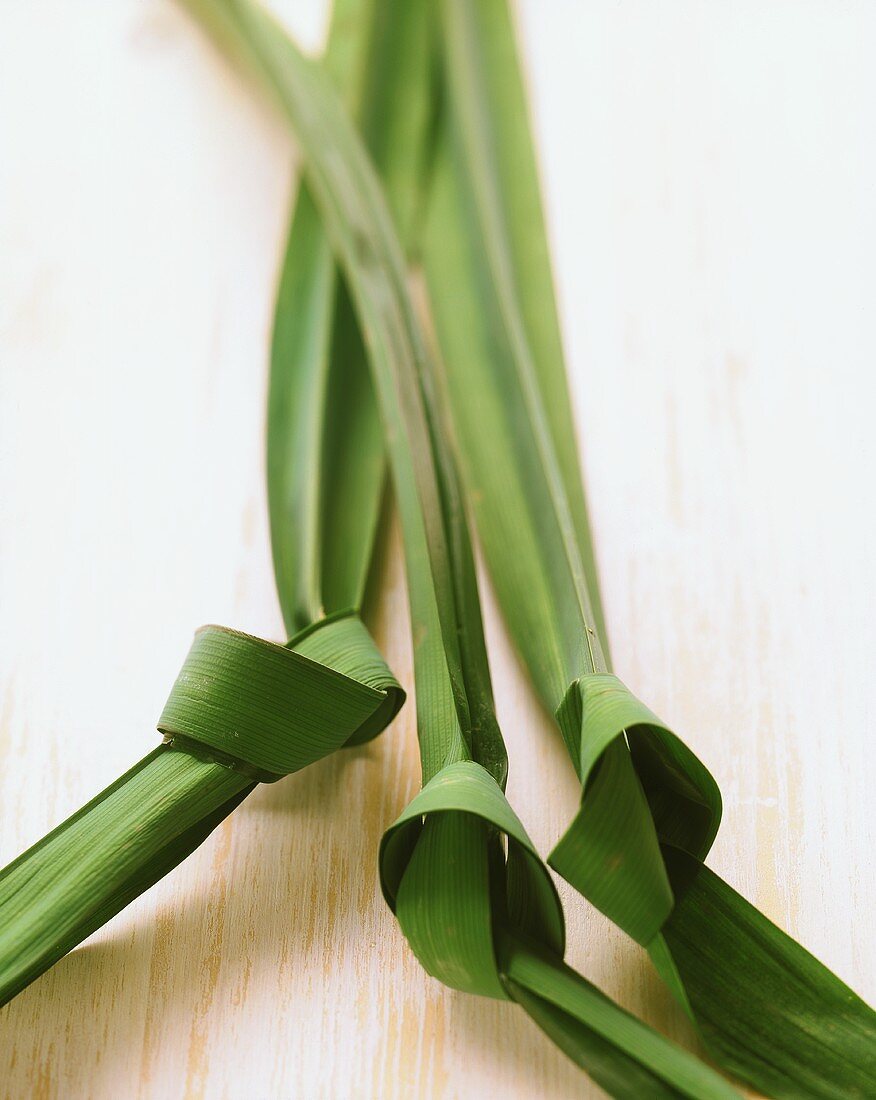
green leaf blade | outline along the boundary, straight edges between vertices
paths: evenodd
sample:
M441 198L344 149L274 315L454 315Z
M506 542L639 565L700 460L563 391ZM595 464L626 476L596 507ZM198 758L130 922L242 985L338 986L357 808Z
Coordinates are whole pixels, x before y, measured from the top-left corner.
M814 983L811 956L702 866L720 821L720 795L708 771L665 725L637 708L624 688L601 716L587 689L606 680L608 661L591 539L575 455L532 145L525 131L525 101L506 0L444 0L444 57L450 116L438 160L425 243L425 263L468 487L485 553L507 621L544 703L555 712L583 787L581 809L549 861L579 890L650 950L660 971L724 1066L771 1095L831 1096L876 1091L876 1077L862 1044L876 1048L876 1016L856 999L852 1016L842 1008L854 995L821 965ZM707 913L718 913L721 896L721 935L713 935ZM462 287L468 300L456 310L451 289ZM797 992L807 984L818 993L802 1001Z
M468 989L483 988L498 959L487 951L488 912L496 923L527 897L551 898L555 923L561 920L553 886L543 863L508 829L508 844L521 844L515 875L529 865L533 888L508 890L508 872L489 830L453 815L481 816L501 832L505 831L507 804L496 778L484 765L497 766L498 727L491 727L483 763L472 757L485 747L475 729L493 711L472 558L460 496L425 341L407 291L403 256L374 171L324 77L296 51L270 19L239 0L195 0L190 4L238 57L255 70L291 123L305 158L308 182L344 271L368 353L384 428L403 529L414 634L418 721L425 785L423 799L440 798L435 805L416 800L384 841L381 863L389 901L402 909L411 937L428 969ZM690 1057L654 1034L668 1073L684 1077ZM495 821L461 778L472 768L502 811ZM460 897L452 895L454 860L465 883ZM726 1095L727 1086L703 1066L717 1095ZM588 1015L591 1005L579 998L572 1011ZM435 814L447 815L447 822L431 825Z

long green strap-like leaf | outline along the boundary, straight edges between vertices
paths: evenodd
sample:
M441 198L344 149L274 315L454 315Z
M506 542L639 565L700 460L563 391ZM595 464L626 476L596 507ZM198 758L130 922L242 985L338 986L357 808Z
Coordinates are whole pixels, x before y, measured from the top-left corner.
M537 179L514 40L505 0L442 0L446 117L438 150L423 252L466 479L486 557L507 620L543 701L555 713L584 790L580 812L550 857L553 867L648 950L721 1065L772 1096L876 1096L876 1016L853 992L702 865L718 827L721 806L718 788L700 761L610 673L590 535L578 469Z
M472 557L453 464L446 447L423 339L407 290L404 259L374 169L322 71L302 57L277 26L262 11L234 0L191 0L186 4L207 24L233 56L250 66L272 93L296 132L305 161L307 183L342 265L364 337L384 427L404 537L414 636L418 723L424 778L424 788L385 837L380 861L384 891L418 957L429 971L456 988L498 997L513 997L516 989L533 1004L533 1017L617 1096L638 1096L643 1079L659 1083L653 1093L702 1097L734 1095L712 1071L631 1018L562 965L563 916L551 879L502 793L507 762L493 710Z
M277 297L272 346L267 439L268 500L278 592L290 634L332 611L362 606L373 549L385 473L383 438L358 324L306 183L302 183L296 198ZM429 56L435 42L422 0L389 4L381 0L337 0L324 65L359 127L386 184L387 195L408 248L412 245L421 212L433 108Z
M267 425L267 483L272 546L279 599L290 634L334 611L361 607L373 550L385 476L383 443L359 332L346 294L340 283L333 254L306 186L301 186L295 203L277 297L272 345ZM375 0L341 0L335 7L324 65L350 110L361 118L372 98L369 87Z
M360 343L348 303L338 302L330 348L326 320L333 306L334 263L312 206L304 205L292 233L297 245L285 269L279 305L290 295L297 302L293 322L281 307L274 343L269 464L275 560L281 607L293 638L287 648L214 626L199 631L159 722L167 742L0 873L0 1004L11 997L190 854L261 780L272 781L342 747L373 738L393 717L405 698L359 618L384 478L383 446ZM364 66L372 17L368 0L345 0L333 23L328 54L338 79L355 99L355 68ZM322 437L326 386L342 390L348 400L335 402L329 431ZM314 478L314 451L325 453L323 482ZM330 351L338 369L325 382Z
M0 872L0 1004L6 1001L191 853L260 780L273 781L351 743L375 735L396 712L404 697L356 615L328 618L284 647L214 626L199 631L158 723L167 740L99 796Z

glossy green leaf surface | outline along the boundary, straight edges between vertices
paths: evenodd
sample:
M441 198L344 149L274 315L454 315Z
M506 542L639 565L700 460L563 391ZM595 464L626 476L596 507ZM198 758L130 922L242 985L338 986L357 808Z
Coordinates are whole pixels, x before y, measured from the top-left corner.
M0 872L0 1004L5 1002L190 854L254 787L257 778L276 779L327 754L392 719L404 696L358 619L350 616L306 631L287 648L219 628L207 628L198 635L161 720L169 741L154 751L99 796Z
M316 631L307 629L286 647L221 627L209 626L199 630L160 717L157 728L177 744L195 743L203 751L210 751L240 762L262 781L274 781L332 753L353 739L357 744L392 720L404 696L357 616L345 615L321 620Z
M272 368L268 467L274 555L281 608L293 639L286 647L215 626L199 631L158 724L168 741L0 873L0 1004L11 997L189 855L261 780L273 781L340 748L373 738L394 716L405 698L358 616L372 553L384 478L383 445L357 331L345 300L334 301L334 263L314 212L304 196L292 231L296 246L281 283ZM329 60L353 102L362 83L373 12L364 0L340 3L330 37ZM327 408L326 390L336 396ZM283 308L290 297L295 310Z
M454 465L425 340L407 288L404 255L373 165L323 71L303 57L265 12L234 0L194 0L186 5L204 21L229 53L257 75L293 128L304 159L307 184L342 267L363 336L381 415L404 538L414 642L418 726L424 781L423 789L387 834L380 854L383 889L418 957L428 971L455 988L496 997L513 996L514 985L500 963L499 943L513 943L517 985L538 1001L537 1021L583 1066L598 1048L594 1074L604 1074L605 1060L615 1058L614 1094L632 1096L645 1073L662 1081L672 1096L734 1096L731 1087L706 1067L646 1027L650 1043L622 1042L630 1017L606 998L570 992L592 988L562 964L562 915L552 881L505 798L506 757L494 715L471 548ZM538 942L536 978L519 961L532 953L526 937ZM637 1068L627 1081L623 1072L631 1060Z
M488 564L508 623L544 704L555 714L582 785L582 807L550 857L551 866L650 951L657 966L723 1067L775 1097L876 1095L876 1017L847 987L702 865L720 821L720 795L712 776L683 743L610 675L607 643L574 440L535 164L513 31L505 0L444 0L441 6L446 109L436 158L423 251L432 305L467 487Z
M278 593L288 632L292 634L325 615L362 606L373 551L385 479L383 443L360 336L348 298L340 281L330 246L306 185L301 185L295 201L275 305L267 420L267 482L271 539ZM340 0L335 9L324 62L349 110L362 119L373 99L368 62L373 52L375 0Z

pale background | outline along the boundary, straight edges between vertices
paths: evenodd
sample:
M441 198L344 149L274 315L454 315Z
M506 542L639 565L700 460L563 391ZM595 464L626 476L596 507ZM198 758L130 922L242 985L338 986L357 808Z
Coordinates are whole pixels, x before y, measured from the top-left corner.
M727 808L711 864L864 995L876 996L871 755L876 624L874 469L876 230L876 7L866 2L669 3L531 0L519 12L544 177L563 320L616 664L631 687L672 723L717 775ZM0 1L0 354L2 358L0 863L12 858L155 745L154 722L197 625L211 620L278 639L282 633L272 585L263 483L265 364L274 282L293 181L291 144L282 127L168 0ZM375 888L377 840L418 784L412 706L379 741L255 793L188 862L0 1012L0 1096L13 1097L559 1098L598 1092L515 1008L449 992L421 973ZM487 615L499 709L511 756L510 798L544 853L576 807L577 785L551 724L538 712L488 598ZM691 1035L637 948L578 897L569 897L570 960L624 1005L686 1042ZM395 670L410 685L405 597L395 540L377 635ZM323 5L287 0L281 11L308 45L320 41Z

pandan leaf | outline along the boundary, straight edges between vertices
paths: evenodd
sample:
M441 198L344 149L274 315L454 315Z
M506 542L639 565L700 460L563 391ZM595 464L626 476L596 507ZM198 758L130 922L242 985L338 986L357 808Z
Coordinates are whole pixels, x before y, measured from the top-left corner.
M536 1021L617 1096L637 1096L643 1081L656 1079L665 1094L698 1097L736 1095L713 1071L626 1014L562 964L562 914L552 881L503 794L507 760L494 714L471 549L455 471L426 344L407 288L404 256L375 169L324 72L301 55L275 22L260 9L236 0L190 0L185 5L208 27L230 55L256 74L294 130L304 160L306 182L340 262L363 335L381 415L404 538L414 642L418 726L424 787L386 836L380 857L384 891L424 968L453 987L486 995L531 1001Z
M0 872L0 1003L4 1003L191 853L260 781L275 780L386 724L400 707L403 695L356 615L328 619L303 633L286 647L213 626L198 633L160 720L168 740L68 820Z
M697 758L610 673L606 635L575 447L534 157L512 28L505 0L441 0L445 109L422 251L467 487L488 563L507 622L543 702L555 714L582 784L581 809L549 859L553 868L649 950L658 969L687 1011L719 1065L772 1096L876 1096L876 1016L853 992L703 865L720 820L720 796L715 782Z
M285 267L273 356L269 452L272 527L278 591L292 641L284 647L213 626L199 632L158 724L167 740L104 792L0 872L0 1004L6 1001L188 856L261 780L272 781L342 747L374 737L395 715L405 698L359 618L384 480L383 446L357 333L348 304L334 302L334 264L313 210L304 200L292 231L297 247ZM348 0L339 7L329 38L328 58L351 103L362 95L373 12L365 0ZM325 387L343 390L347 400L335 400L330 416L323 395ZM290 293L295 300L294 320L282 307Z

